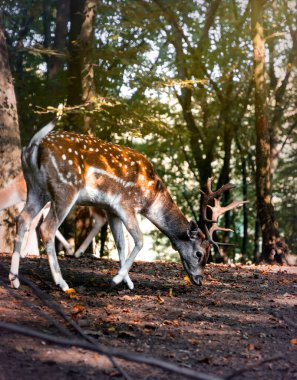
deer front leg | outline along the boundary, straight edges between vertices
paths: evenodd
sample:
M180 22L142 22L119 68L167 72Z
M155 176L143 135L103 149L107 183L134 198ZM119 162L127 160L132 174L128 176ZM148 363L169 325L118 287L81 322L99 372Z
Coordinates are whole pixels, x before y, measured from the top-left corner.
M118 252L119 256L120 264L121 269L125 264L125 241L123 229L123 224L120 218L115 215L109 214L108 215L108 220L114 239ZM131 279L130 278L128 272L123 279L123 280L127 285L130 290L134 290L134 285ZM113 282L114 284L114 280L113 278Z
M112 281L113 285L116 285L120 283L125 279L127 278L128 274L129 271L137 255L142 248L143 246L143 235L140 229L135 215L132 216L134 217L129 216L129 220L126 226L127 229L134 241L135 245L127 260L124 261L118 274L114 277Z

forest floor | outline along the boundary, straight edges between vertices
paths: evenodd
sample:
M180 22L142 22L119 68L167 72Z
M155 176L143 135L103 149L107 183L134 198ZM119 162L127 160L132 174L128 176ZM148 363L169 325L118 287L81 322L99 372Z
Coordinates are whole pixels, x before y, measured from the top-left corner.
M131 291L122 286L111 289L110 282L119 267L117 262L105 259L96 260L88 256L78 259L64 257L59 259L64 278L77 292L66 294L54 287L46 258L26 258L21 261L21 274L42 290L41 300L47 295L64 310L66 316L79 325L83 332L81 336L55 312L51 306L46 306L34 293L31 286L22 284L18 290L9 289L7 277L11 255L1 253L0 258L0 322L12 323L59 338L68 337L61 332L61 328L66 328L65 333L84 342L83 336L91 338L98 344L126 352L162 359L166 365L174 364L206 379L251 379L288 380L297 379L297 267L225 265L207 265L204 285L198 288L189 283L180 264L164 262L145 263L140 261L133 265L130 273L135 285L135 290ZM0 328L0 380L30 379L57 380L69 379L74 380L113 379L186 379L183 375L163 370L154 366L116 358L117 362L127 374L114 367L106 356L76 346L64 347L50 343L44 339L28 337Z

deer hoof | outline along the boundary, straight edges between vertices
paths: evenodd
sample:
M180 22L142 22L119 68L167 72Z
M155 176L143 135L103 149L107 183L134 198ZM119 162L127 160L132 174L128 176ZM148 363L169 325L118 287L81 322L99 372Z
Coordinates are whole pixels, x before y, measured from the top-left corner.
M133 290L134 288L134 284L128 275L124 280L130 290Z
M63 280L61 280L57 285L63 290L61 291L65 291L64 292L68 290L69 288L68 284Z
M9 274L9 278L10 282L12 288L18 289L20 286L20 282L17 275L11 274Z
M116 275L114 278L113 276L112 283L114 286L120 284L118 283L122 282L123 278L121 275Z
M75 258L80 258L83 254L83 252L76 252L74 255Z

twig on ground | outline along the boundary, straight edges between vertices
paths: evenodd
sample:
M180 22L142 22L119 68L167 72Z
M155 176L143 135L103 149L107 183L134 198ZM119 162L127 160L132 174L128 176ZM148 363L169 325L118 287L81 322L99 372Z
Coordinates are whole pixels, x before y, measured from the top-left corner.
M262 365L263 364L270 362L274 362L279 360L284 359L284 355L280 354L269 358L267 358L252 364L244 367L238 370L237 370L228 376L223 379L226 380L230 380L242 374L243 373L251 370Z
M273 311L270 311L270 314L274 316L276 318L280 320L282 320L288 325L291 327L297 328L297 323L291 320L287 317L283 315L281 315Z

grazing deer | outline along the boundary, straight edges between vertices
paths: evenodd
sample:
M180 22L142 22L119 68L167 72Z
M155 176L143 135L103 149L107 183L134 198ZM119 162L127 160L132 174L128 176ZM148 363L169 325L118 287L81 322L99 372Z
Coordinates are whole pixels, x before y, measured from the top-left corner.
M24 203L27 197L27 187L22 171L13 180L8 183L8 185L0 190L0 211L1 211L12 206L18 206ZM91 242L93 238L101 229L107 221L104 211L96 207L91 207L91 213L94 218L95 222L90 232L79 248L74 252L72 247L58 230L56 232L56 236L65 248L68 256L80 257L85 251ZM24 238L24 244L22 245L22 249L20 253L23 258L27 256L30 253L35 255L39 254L38 240L36 232L36 228L42 217L44 220L50 210L50 203L47 203L33 220Z
M132 149L100 140L94 137L68 132L52 131L56 123L51 122L34 135L27 147L23 148L22 155L23 170L28 189L28 195L26 205L19 218L9 278L13 287L18 288L20 284L18 277L21 245L24 234L36 214L50 201L51 206L47 216L39 228L47 251L50 268L54 281L64 292L69 288L62 276L55 252L54 236L59 226L75 204L86 205L95 205L105 210L120 258L120 270L111 282L114 286L124 281L131 290L134 286L128 273L138 253L143 246L143 236L136 217L138 212L147 218L163 233L171 240L173 246L178 250L183 265L192 283L201 286L204 270L212 244L216 244L212 238L213 231L219 229L215 220L207 220L206 215L207 203L234 186L228 183L216 192L211 191L211 178L208 183L208 191L203 194L203 221L204 234L194 221L189 222L175 203L163 183L146 157ZM129 257L125 260L123 225L125 225L135 244ZM243 202L233 202L229 209L236 207ZM208 230L207 223L212 223L212 228Z

